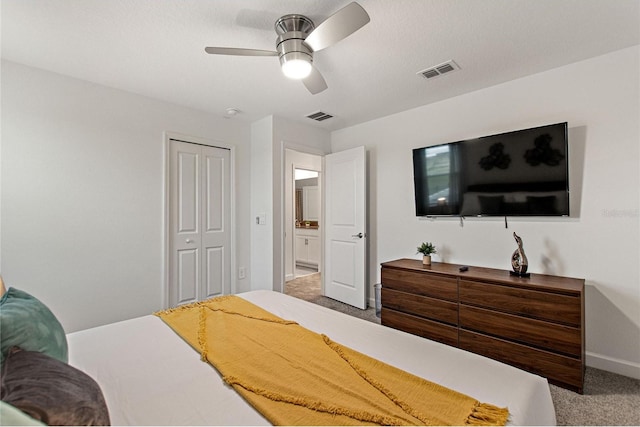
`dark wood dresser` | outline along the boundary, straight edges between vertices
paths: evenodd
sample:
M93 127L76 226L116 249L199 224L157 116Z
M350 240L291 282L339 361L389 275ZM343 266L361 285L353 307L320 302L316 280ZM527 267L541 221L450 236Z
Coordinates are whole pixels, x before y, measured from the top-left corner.
M579 393L583 393L585 348L584 313L584 280L537 274L524 278L510 275L510 271L470 266L467 271L459 271L460 265L441 263L424 266L420 260L402 259L382 264L381 321L384 325L486 356L545 377L552 383Z

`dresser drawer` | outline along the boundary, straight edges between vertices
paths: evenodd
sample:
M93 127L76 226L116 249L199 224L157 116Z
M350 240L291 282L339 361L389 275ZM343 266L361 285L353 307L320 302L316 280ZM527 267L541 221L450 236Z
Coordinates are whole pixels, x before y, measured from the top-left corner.
M578 357L582 354L581 331L577 328L539 320L524 318L518 316L460 304L460 328L482 332L494 336L527 344L544 349L554 351L572 356Z
M496 309L502 311L579 327L581 326L581 298L561 294L522 289L461 279L459 287L460 291L460 302L463 303Z
M533 373L547 377L551 383L582 393L583 389L584 369L582 360L560 355L519 344L460 329L459 336L459 347L466 350L489 357Z
M457 278L428 273L386 268L382 268L381 275L383 289L387 288L404 292L454 301L458 300L458 291Z
M387 326L439 342L454 346L458 346L458 331L457 327L429 320L383 307L381 314L381 321L382 325Z
M382 306L384 307L430 319L439 321L454 325L458 325L458 304L443 300L393 290L382 287Z
M529 278L514 277L509 271L473 266L462 272L459 265L437 262L425 267L420 260L401 259L382 263L382 324L410 333L480 354L548 378L549 382L581 393L583 389L585 352L584 345L584 280L539 274L532 274Z

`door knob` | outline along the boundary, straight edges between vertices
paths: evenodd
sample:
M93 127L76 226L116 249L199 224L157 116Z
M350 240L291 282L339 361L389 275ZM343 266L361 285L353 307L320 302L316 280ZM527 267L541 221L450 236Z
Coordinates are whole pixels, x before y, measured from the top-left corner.
M186 239L186 243L192 243L192 240L190 239Z
M354 237L363 238L364 236L362 232L359 233L351 236Z

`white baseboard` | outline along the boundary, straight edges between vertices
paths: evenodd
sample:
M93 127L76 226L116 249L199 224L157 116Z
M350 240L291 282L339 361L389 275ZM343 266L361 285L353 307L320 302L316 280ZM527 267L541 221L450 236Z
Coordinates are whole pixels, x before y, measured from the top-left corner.
M640 364L603 355L591 352L586 352L586 359L585 361L587 366L611 372L636 379L640 379Z

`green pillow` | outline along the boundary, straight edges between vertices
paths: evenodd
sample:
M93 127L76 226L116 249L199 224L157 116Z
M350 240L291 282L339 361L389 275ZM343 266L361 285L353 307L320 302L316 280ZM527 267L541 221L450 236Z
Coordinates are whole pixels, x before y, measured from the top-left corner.
M14 288L9 288L0 300L0 364L4 361L10 348L16 346L29 351L41 352L66 363L68 362L68 350L65 332L62 326L51 311L41 302L36 298L25 292Z
M44 426L45 424L29 416L20 410L7 403L3 401L0 401L0 425L5 426Z

